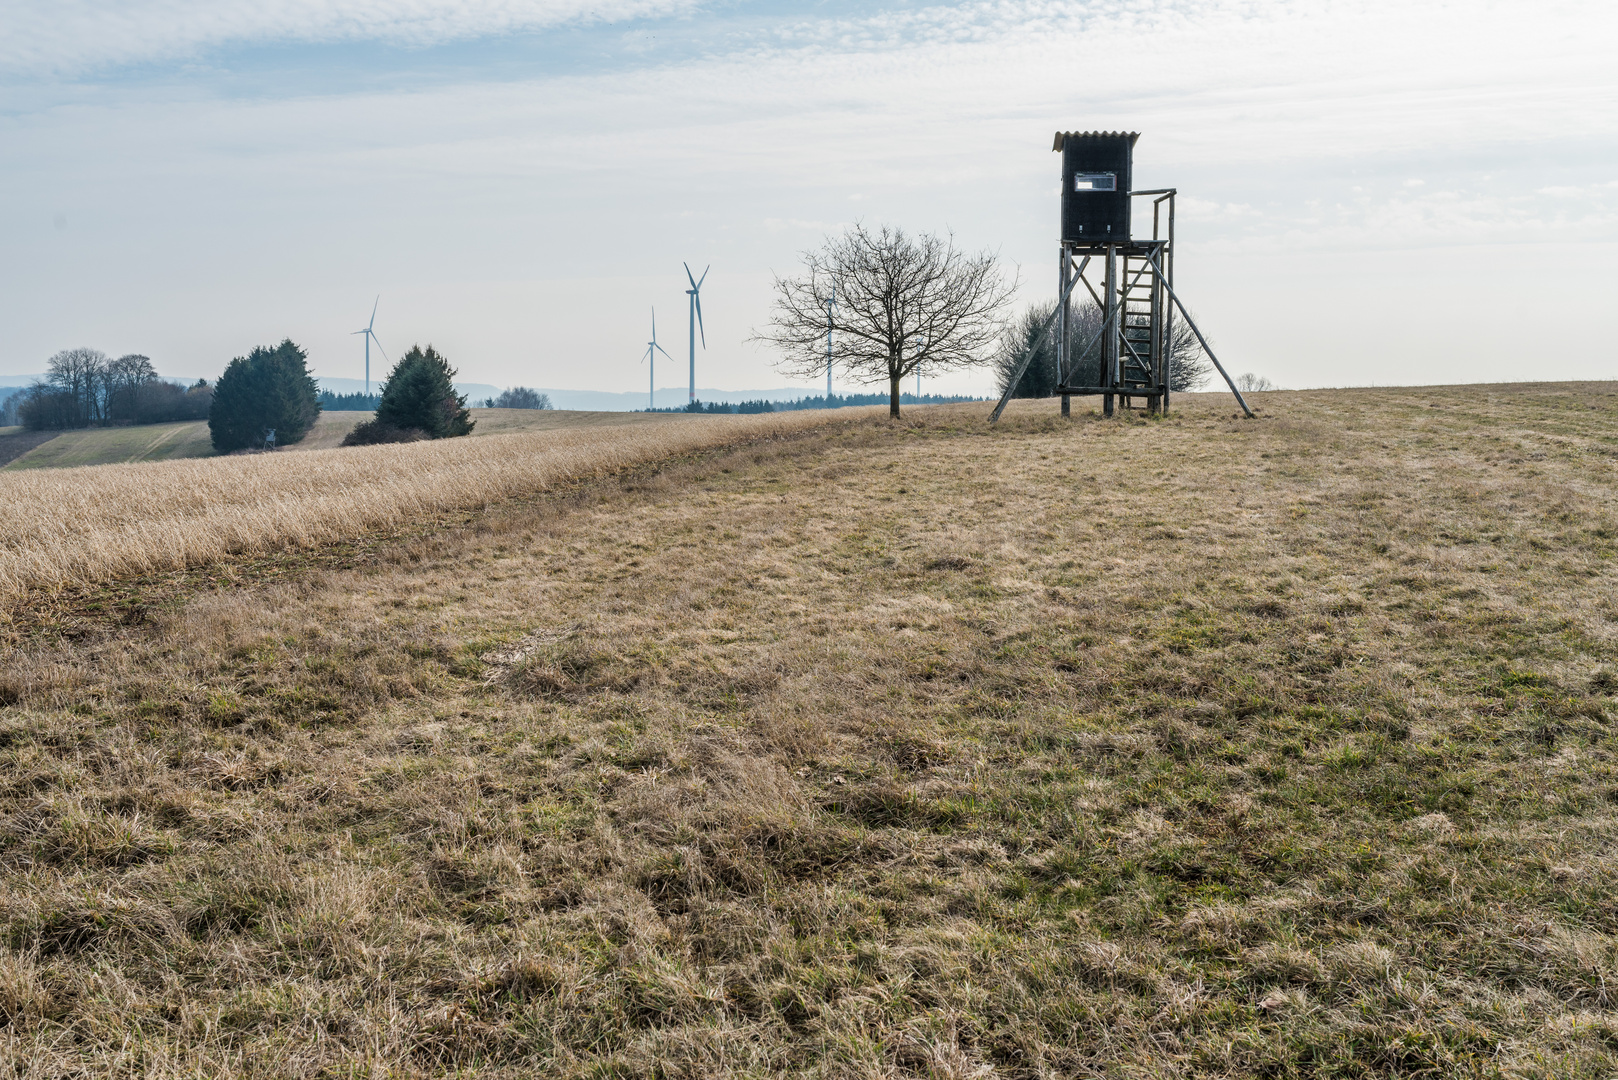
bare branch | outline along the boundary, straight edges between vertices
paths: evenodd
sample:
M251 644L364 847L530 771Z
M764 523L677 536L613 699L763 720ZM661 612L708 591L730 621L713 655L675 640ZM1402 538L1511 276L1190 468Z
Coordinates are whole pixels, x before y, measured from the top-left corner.
M781 351L777 369L796 378L816 377L826 371L829 336L831 364L858 382L889 382L891 415L899 416L899 384L903 377L920 370L939 371L988 364L1006 323L1006 310L1016 282L1006 285L992 252L970 255L955 249L952 235L921 234L913 238L896 227L883 226L873 232L858 222L840 237L828 238L821 248L803 252L804 277L775 279L775 303L769 327L752 337Z

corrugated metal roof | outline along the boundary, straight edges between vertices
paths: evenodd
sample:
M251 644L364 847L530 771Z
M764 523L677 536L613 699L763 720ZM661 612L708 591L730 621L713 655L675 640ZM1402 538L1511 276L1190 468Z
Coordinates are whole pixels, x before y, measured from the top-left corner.
M1064 132L1058 131L1055 135L1053 151L1059 151L1063 149L1065 140L1069 138L1116 137L1129 137L1132 146L1141 133L1120 131L1116 132L1099 131L1077 132Z

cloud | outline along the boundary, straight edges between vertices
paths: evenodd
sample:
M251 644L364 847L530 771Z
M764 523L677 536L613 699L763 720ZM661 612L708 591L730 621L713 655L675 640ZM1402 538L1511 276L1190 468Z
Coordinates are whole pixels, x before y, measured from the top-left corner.
M74 74L107 65L153 63L185 59L214 48L249 45L375 41L410 46L424 46L487 36L537 30L578 22L613 22L693 10L696 0L321 0L13 0L5 6L0 44L0 69L14 74Z
M1144 132L1135 160L1142 186L1178 185L1188 288L1226 328L1246 294L1215 291L1233 256L1290 268L1299 252L1329 253L1316 267L1400 248L1423 249L1420 266L1442 264L1434 249L1492 243L1577 246L1618 238L1613 189L1618 110L1606 47L1618 15L1585 4L1302 0L1027 0L873 8L831 19L746 5L700 10L696 0L466 0L216 3L12 0L0 16L0 63L27 72L0 113L0 172L9 187L0 232L13 256L0 278L22 371L85 329L79 297L94 296L106 343L168 340L177 355L230 356L240 341L303 333L328 356L352 355L351 314L381 290L392 333L456 343L488 380L535 383L510 357L556 356L552 385L608 384L644 350L643 303L683 307L681 259L733 273L713 294L711 363L749 371L758 358L723 341L764 317L768 275L851 215L923 229L954 227L966 246L997 246L1027 269L1031 290L1049 288L1056 128L1125 128ZM316 47L267 53L271 74L244 93L227 78L241 48L359 41L422 47L459 40L441 65L384 50L355 50L369 66L431 69L431 77L323 82L301 77L337 59ZM564 26L589 63L553 65L554 50L482 70L478 40ZM1300 311L1337 304L1332 288L1294 274ZM632 19L659 48L629 57L618 47ZM1591 279L1606 290L1612 274L1597 264ZM56 212L72 216L71 230L52 230ZM99 83L103 66L129 65Z

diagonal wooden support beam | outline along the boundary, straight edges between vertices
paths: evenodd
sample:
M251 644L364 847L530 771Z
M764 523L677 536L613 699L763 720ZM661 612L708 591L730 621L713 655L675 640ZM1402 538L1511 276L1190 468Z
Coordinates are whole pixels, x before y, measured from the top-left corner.
M1183 303L1168 283L1155 258L1151 257L1150 262L1160 282L1171 299L1178 308L1219 373L1224 379L1247 417L1254 418L1254 414L1229 375L1220 363L1186 309Z
M993 424L997 422L1033 357L1045 341L1058 318L1064 304L1079 281L1083 279L1083 264L1058 299L1051 314L1044 323L1040 333L1026 350L996 407L991 414L989 423ZM1099 331L1095 338L1086 346L1086 350L1101 336Z

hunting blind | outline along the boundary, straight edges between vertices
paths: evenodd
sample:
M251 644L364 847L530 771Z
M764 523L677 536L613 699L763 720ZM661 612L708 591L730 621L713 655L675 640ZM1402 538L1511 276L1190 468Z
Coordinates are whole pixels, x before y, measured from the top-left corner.
M1170 395L1176 308L1248 416L1254 415L1173 290L1174 229L1176 188L1132 190L1132 155L1138 132L1057 132L1053 149L1062 154L1061 218L1057 306L1038 335L1027 348L990 419L997 421L1035 354L1054 330L1056 337L1056 359L1062 415L1070 415L1070 398L1075 395L1101 395L1104 415L1113 416L1115 399L1127 409L1139 398L1152 413L1167 412ZM1083 347L1075 350L1069 329L1073 294L1081 284L1102 314L1099 331ZM1130 227L1133 199L1151 198L1151 239L1134 238ZM1078 383L1081 359L1096 355L1099 343L1099 378L1096 385Z

